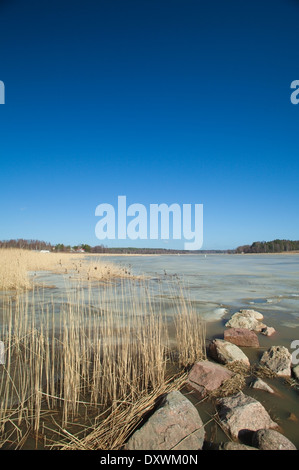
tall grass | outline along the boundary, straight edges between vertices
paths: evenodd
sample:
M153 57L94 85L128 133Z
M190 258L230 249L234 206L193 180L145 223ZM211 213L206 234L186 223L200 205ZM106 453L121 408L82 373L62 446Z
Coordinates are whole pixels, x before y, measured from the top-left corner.
M103 283L96 289L80 282L71 289L66 289L68 297L59 303L39 288L17 293L14 297L3 298L0 307L2 329L0 338L5 344L5 364L0 365L0 423L1 445L11 445L15 448L22 447L30 433L38 438L49 439L46 429L51 429L60 435L59 429L71 436L70 430L75 422L88 422L96 436L105 436L106 445L117 448L140 417L140 410L147 409L157 395L171 387L171 374L184 372L184 367L204 357L205 353L204 336L204 326L197 313L180 288L170 285L165 296L165 286L158 291L148 281L121 279L116 282ZM80 439L72 436L71 445L77 442L78 448L95 446L93 438L81 434ZM93 421L100 414L104 418ZM111 434L107 436L107 425ZM49 426L50 416L53 422Z
M44 253L36 251L12 248L10 249L2 248L0 251L0 290L16 290L32 288L33 284L30 272L41 271L49 271L60 274L66 274L71 278L76 280L95 281L128 277L133 277L128 268L117 265L97 256L96 260L86 259L86 254L68 253Z

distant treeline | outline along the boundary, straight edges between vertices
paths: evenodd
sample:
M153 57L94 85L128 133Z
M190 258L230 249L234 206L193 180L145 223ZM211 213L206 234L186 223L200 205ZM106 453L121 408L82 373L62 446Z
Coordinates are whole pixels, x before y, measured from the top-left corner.
M259 242L257 241L250 245L239 246L236 250L236 253L275 253L291 251L295 251L299 250L299 241L283 240L277 239L275 240L266 242L266 241Z
M74 252L97 253L120 254L195 254L224 253L228 254L253 253L274 253L290 251L299 251L299 241L279 240L255 242L251 245L246 245L240 246L236 249L228 250L207 250L191 251L170 249L158 248L138 248L130 247L110 248L103 245L91 246L87 244L72 246L61 243L54 245L48 242L37 240L11 239L13 240L0 241L0 248L19 248L33 250L48 250L54 252Z
M103 245L91 246L87 244L76 245L76 246L65 245L61 243L54 245L47 242L37 240L11 239L12 240L0 241L0 248L19 248L33 250L47 250L55 252L74 252L97 253L120 254L171 254L210 253L234 253L236 250L208 250L192 251L157 248L138 248L130 247L110 248Z
M155 248L136 248L132 247L122 248L111 248L99 246L91 247L91 252L96 253L102 253L125 254L187 254L202 253L206 254L211 253L232 253L236 250L200 250L196 251L180 250L171 249Z
M51 250L52 252L52 246L50 243L38 240L13 239L9 240L0 241L0 248L16 248L34 250Z

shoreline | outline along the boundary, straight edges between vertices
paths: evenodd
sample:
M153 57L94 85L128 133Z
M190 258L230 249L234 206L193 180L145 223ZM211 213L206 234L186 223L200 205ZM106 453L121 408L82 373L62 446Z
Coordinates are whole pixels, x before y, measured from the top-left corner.
M153 256L212 256L216 256L220 255L231 256L248 256L252 255L256 256L267 255L271 256L280 255L299 255L299 251L287 251L289 252L266 253L203 253L151 253L110 253L78 253L79 255L90 256L117 256L121 257L134 256L140 256L144 257ZM77 254L75 253L69 253L72 254Z

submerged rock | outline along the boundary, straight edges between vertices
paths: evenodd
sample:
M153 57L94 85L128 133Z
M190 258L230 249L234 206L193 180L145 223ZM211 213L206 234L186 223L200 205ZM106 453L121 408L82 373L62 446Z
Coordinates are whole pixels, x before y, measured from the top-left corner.
M298 422L298 420L297 416L293 413L291 412L288 417L288 419L289 421Z
M219 339L215 339L210 343L209 348L209 353L211 357L222 364L226 364L234 362L239 361L243 363L247 366L251 366L248 358L238 346L227 341Z
M174 391L167 394L159 408L155 411L140 429L136 431L129 439L125 446L125 450L198 450L202 449L205 432L203 423L195 406L179 391Z
M259 341L257 336L255 332L244 328L228 328L230 329L224 331L224 340L228 341L238 346L245 347L259 347Z
M282 346L273 346L263 354L260 360L260 365L268 367L271 371L280 376L291 376L291 360L292 358L290 353L286 347Z
M297 366L293 366L292 371L293 374L296 379L299 380L299 365L295 365Z
M247 433L261 429L265 429L279 427L271 418L261 403L251 397L246 395L242 391L230 397L222 398L217 401L217 407L220 420L223 426L230 434L232 438L237 439L241 436L246 436Z
M242 328L259 332L264 328L266 328L265 324L261 323L262 318L263 320L263 315L253 310L241 310L234 314L231 318L225 325L226 327L237 328Z
M262 379L258 378L251 383L251 386L252 388L262 390L272 394L275 393L273 389L265 382Z
M270 429L261 429L254 433L253 437L252 442L254 446L258 447L259 450L297 450L293 443L288 439L280 433L274 430Z
M233 375L233 373L221 365L208 361L202 361L195 364L192 368L188 376L186 384L188 388L194 390L198 392L201 398L203 398L209 393L218 389L222 385L224 381L230 379Z
M269 327L267 326L261 330L261 333L266 336L271 336L276 333L276 331L273 327Z

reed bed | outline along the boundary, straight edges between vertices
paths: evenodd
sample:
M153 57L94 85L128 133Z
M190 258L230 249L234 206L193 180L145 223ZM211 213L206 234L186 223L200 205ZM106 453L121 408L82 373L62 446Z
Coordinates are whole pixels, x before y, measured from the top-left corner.
M45 253L36 251L12 248L10 249L2 248L0 251L0 290L13 290L28 289L33 287L33 277L29 274L38 271L49 271L53 273L69 275L68 277L76 280L91 281L104 281L108 279L113 279L130 277L134 277L128 268L112 263L106 260L89 260L85 254L71 253Z
M139 421L143 411L151 407L158 395L180 384L173 380L173 375L179 374L179 379L190 364L205 357L204 324L186 296L183 288L171 282L157 291L157 287L146 280L123 277L111 282L102 282L97 288L78 279L76 286L72 280L66 286L66 298L59 299L39 288L27 289L10 297L3 297L0 303L1 339L5 346L5 364L0 365L0 445L5 447L22 448L29 436L33 436L43 446L57 447L95 448L97 442L104 448L120 448L126 438ZM75 423L80 428L80 432L73 432Z
M86 437L79 439L69 433L65 433L67 438L59 443L60 450L117 450L121 449L126 441L142 421L145 415L156 407L157 403L162 396L172 391L180 389L186 380L187 373L182 372L169 380L163 382L150 391L145 390L141 392L137 400L132 401L129 399L120 401L116 406L110 408L108 416L102 420L97 416L96 423L90 428Z
M199 358L206 359L205 343L206 333L206 326L202 318L194 308L193 309L192 301L188 296L182 285L181 284L177 286L179 295L174 305L176 312L174 316L176 340L176 348L178 352L178 362L181 367L191 367Z

